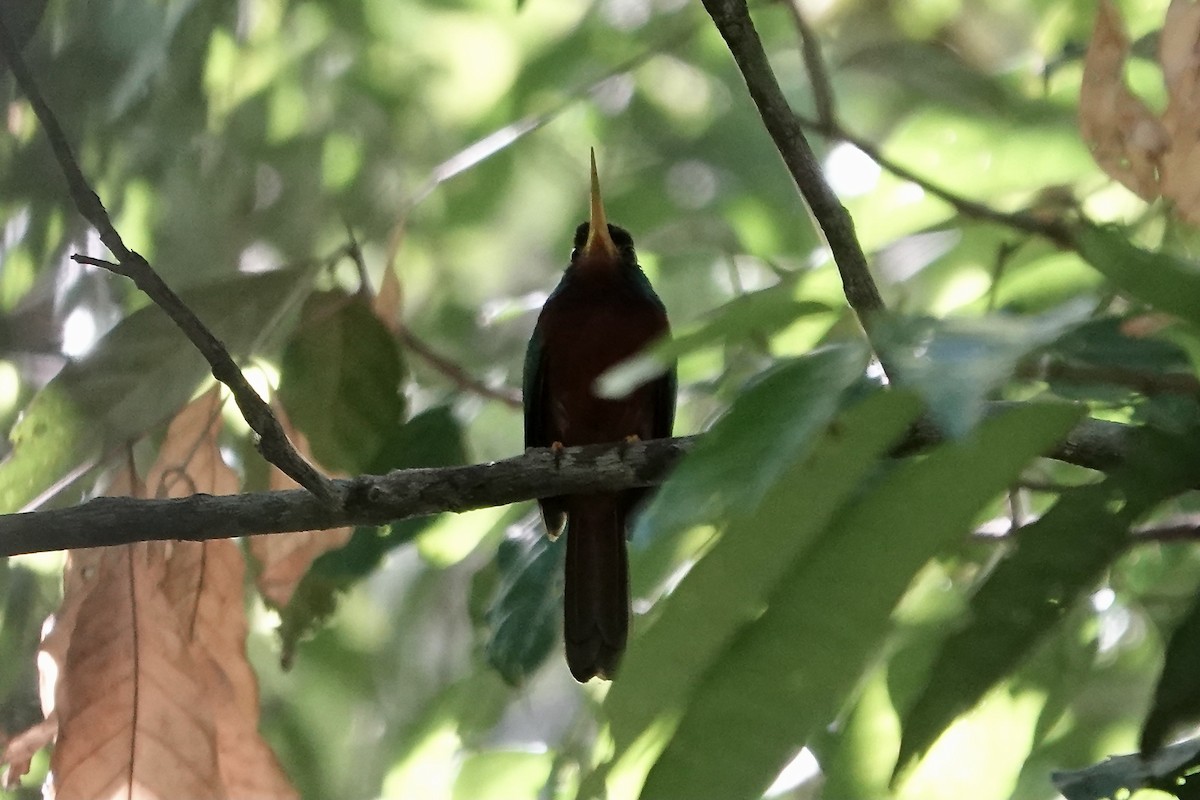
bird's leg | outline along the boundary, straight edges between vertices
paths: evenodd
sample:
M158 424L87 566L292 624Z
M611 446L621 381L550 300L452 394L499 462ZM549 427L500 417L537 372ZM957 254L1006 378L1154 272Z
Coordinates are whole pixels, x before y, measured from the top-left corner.
M556 470L561 468L561 462L565 448L562 442L556 440L551 443L550 448L554 456L554 461Z

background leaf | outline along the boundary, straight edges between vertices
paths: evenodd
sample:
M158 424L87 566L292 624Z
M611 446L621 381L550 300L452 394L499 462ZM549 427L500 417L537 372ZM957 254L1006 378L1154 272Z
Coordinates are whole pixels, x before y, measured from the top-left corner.
M887 631L889 614L917 570L938 551L963 533L982 506L1004 488L1031 459L1062 437L1079 418L1079 411L1068 406L1029 406L989 420L961 443L943 445L921 460L899 466L866 491L862 498L838 516L772 595L763 616L748 626L704 676L672 739L646 780L645 795L713 793L728 798L757 797L806 739L836 715ZM814 641L837 642L835 647L813 650ZM789 517L776 517L774 525L789 526ZM893 512L902 502L905 513L900 519ZM942 487L954 483L955 492L947 494Z

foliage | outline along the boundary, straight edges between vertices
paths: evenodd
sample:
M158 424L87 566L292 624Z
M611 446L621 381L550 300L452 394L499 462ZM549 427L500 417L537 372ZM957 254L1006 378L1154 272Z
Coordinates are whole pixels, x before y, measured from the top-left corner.
M387 2L162 0L156 4L44 0L0 9L118 229L274 395L323 466L352 473L492 460L521 452L521 415L512 398L535 313L565 264L572 231L586 210L586 149L597 146L609 217L633 231L642 265L669 309L676 337L605 377L611 390L676 359L682 388L676 434L708 432L642 513L630 547L635 616L630 653L612 686L573 684L559 653L562 543L545 542L532 503L342 532L252 539L243 601L242 560L230 546L210 551L221 577L205 589L192 547L74 553L61 607L62 558L24 555L0 565L0 736L9 762L29 769L11 796L30 797L47 770L86 760L77 706L95 672L58 637L42 646L62 663L60 745L45 755L35 660L42 621L56 610L111 668L142 669L161 650L189 664L146 702L188 706L210 777L237 795L218 719L231 720L273 781L272 796L422 798L706 797L1097 798L1142 789L1195 794L1196 741L1167 745L1200 719L1195 666L1200 639L1194 491L1200 480L1200 349L1193 124L1196 8L1179 0L860 3L797 3L823 48L837 114L822 120L788 3L752 4L771 61L865 247L889 313L868 327L893 385L887 389L843 297L837 269L748 99L744 81L701 5L668 0ZM178 331L126 280L70 261L69 254L107 255L74 211L40 126L7 71L0 71L6 131L0 143L0 416L10 433L0 473L0 512L75 503L109 489L130 455L150 494L180 492L172 474L209 493L285 486L256 453L234 408L185 426L176 413L209 385L206 367ZM1106 475L1042 457L1084 416L1129 424L1127 459ZM948 438L916 456L894 449L923 417ZM131 685L115 680L107 701L118 717ZM202 462L227 476L210 484L193 473ZM200 628L180 597L208 605ZM104 584L78 594L88 564Z

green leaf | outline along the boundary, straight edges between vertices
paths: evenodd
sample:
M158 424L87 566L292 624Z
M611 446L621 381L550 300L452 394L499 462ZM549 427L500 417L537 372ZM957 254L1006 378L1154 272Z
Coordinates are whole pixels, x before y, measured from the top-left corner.
M1172 438L1148 429L1130 431L1131 450L1124 464L1113 471L1104 482L1068 490L1048 512L1019 532L1015 549L986 579L971 599L967 626L948 637L929 672L924 689L904 716L902 745L895 774L903 773L937 738L956 717L973 706L986 691L1014 669L1048 630L1065 615L1076 599L1095 585L1104 570L1127 547L1129 527L1163 500L1200 483L1200 434Z
M1029 405L992 417L962 441L942 445L923 458L904 463L887 474L859 500L847 506L794 566L775 592L762 616L743 630L699 684L672 740L649 774L642 796L758 798L788 759L813 734L832 721L861 676L889 629L891 611L920 567L938 551L963 535L980 509L1014 479L1029 461L1064 436L1079 419L1081 411L1071 406ZM795 519L781 514L769 524L790 529Z
M562 590L561 580L565 546L561 540L552 542L541 533L540 525L528 526L519 536L508 536L501 542L497 554L498 586L484 616L488 632L485 650L487 660L509 684L519 685L545 661L559 637Z
M1154 253L1135 247L1119 229L1082 226L1076 231L1076 241L1084 258L1121 290L1149 305L1195 323L1200 323L1200 272L1195 265L1166 253Z
M398 521L385 528L358 527L344 546L323 554L315 560L301 581L287 607L281 610L279 631L282 643L282 661L289 663L299 641L321 625L336 608L338 595L373 572L389 552L411 541L436 521L437 516ZM449 407L439 406L424 411L394 430L380 449L372 469L380 473L395 469L450 466L466 463L467 455L462 429Z
M856 344L823 349L773 368L753 382L673 473L641 515L635 527L635 539L652 532L655 536L669 535L696 524L710 523L730 512L748 513L755 507L784 470L804 455L815 441L815 435L837 411L842 391L863 373L867 357L863 347Z
M953 437L965 435L983 416L988 396L1011 377L1019 360L1029 352L1057 338L1065 328L1080 320L1087 311L1086 305L1074 305L1037 317L1016 317L998 314L980 318L955 318L944 320L893 316L882 319L878 325L876 341L895 373L894 378L898 383L916 391L927 401L932 418L944 432Z
M645 381L658 375L682 356L704 348L757 338L762 340L802 317L834 311L830 306L819 302L795 300L794 281L787 281L763 290L740 295L711 313L702 323L679 332L672 338L663 341L617 365L601 376L599 383L602 394L609 397L622 397Z
M811 454L782 475L754 514L736 519L712 548L692 569L665 602L661 615L643 635L635 637L605 704L619 757L658 718L677 718L709 665L727 646L734 634L758 615L780 579L918 415L921 406L911 394L881 391L841 415L817 442Z
M30 403L10 434L13 449L0 468L0 512L14 512L52 493L62 479L87 466L111 448L137 439L184 404L209 372L208 365L175 324L157 306L147 306L130 315L105 335L86 358L68 364ZM299 268L225 279L182 293L183 300L237 358L251 353L272 321L309 290L308 273Z
M395 338L362 300L337 292L315 294L305 305L302 321L283 352L279 395L294 425L307 436L317 461L332 469L354 473L364 471L376 460L383 440L400 425L406 409L402 387L404 368Z
M454 785L452 800L508 800L537 797L549 779L555 756L551 751L511 750L492 750L470 754L462 764Z

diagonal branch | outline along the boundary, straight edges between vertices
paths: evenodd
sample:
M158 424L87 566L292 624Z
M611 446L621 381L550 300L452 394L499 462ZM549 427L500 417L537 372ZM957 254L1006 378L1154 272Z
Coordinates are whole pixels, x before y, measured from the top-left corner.
M246 493L226 496L197 495L169 500L102 497L74 507L0 516L0 556L155 540L206 540L266 533L324 529L353 525L380 525L407 518L502 505L562 494L608 491L660 484L683 455L693 448L699 436L569 448L557 452L550 449L531 449L523 455L498 462L446 468L401 470L382 476L363 476L334 483L347 500L335 508L300 490ZM1097 470L1110 469L1125 457L1127 425L1091 419L1083 421L1048 457ZM924 423L913 430L896 453L916 452L940 440L932 426Z
M337 488L296 451L268 406L248 382L224 345L165 283L144 257L128 248L116 230L103 203L84 177L64 132L24 62L4 21L0 17L0 52L39 120L67 182L70 195L78 211L97 231L101 240L116 259L116 263L80 255L73 256L74 261L100 267L129 278L172 319L207 360L216 379L229 387L246 421L259 437L258 447L263 456L327 504L336 505L339 501Z
M824 234L838 268L847 300L870 337L874 317L885 308L856 235L851 217L824 178L817 158L806 138L800 121L789 105L775 76L749 14L744 0L702 0L734 58L766 128L799 190Z

